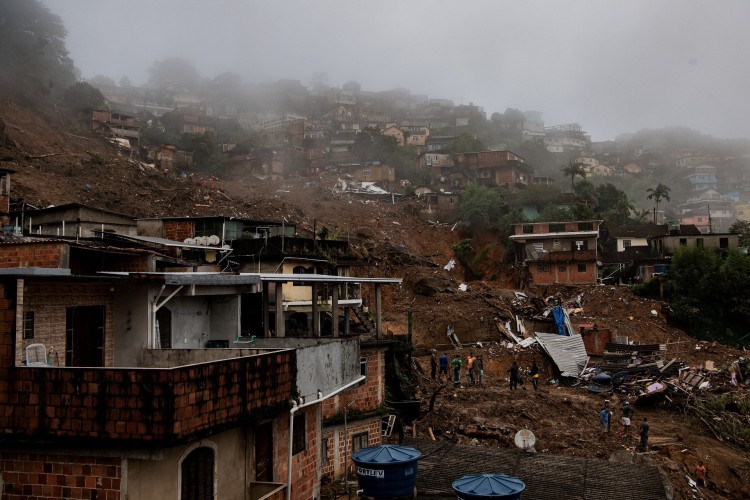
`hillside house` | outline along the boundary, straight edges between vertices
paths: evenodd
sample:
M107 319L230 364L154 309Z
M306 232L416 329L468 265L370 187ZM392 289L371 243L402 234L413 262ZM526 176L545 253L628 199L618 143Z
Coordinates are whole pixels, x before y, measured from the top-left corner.
M193 163L194 152L180 150L174 145L166 144L149 149L148 158L158 164L163 170L168 171L185 167L191 166Z
M546 222L519 224L514 224L514 234L509 237L515 247L515 262L525 264L533 283L538 284L592 284L597 282L597 239L599 235L599 227L602 221Z
M487 186L502 186L512 188L524 187L528 185L533 174L533 168L526 164L525 159L509 151L483 151L481 152L473 152L459 153L454 156L454 169L467 172L473 180Z
M308 499L320 496L320 476L340 474L352 447L380 443L380 411L383 402L384 346L378 339L360 349L360 338L253 338L242 334L242 310L252 304L269 303L262 275L207 273L111 273L98 276L73 276L56 269L10 268L0 278L3 318L0 322L0 397L10 405L0 419L0 428L4 434L2 479L4 493L54 497L119 498L126 494L137 499L188 498L186 493L202 492L200 498L259 498L265 496ZM350 430L341 430L340 416L345 407L356 408L362 416L352 415ZM335 287L340 277L313 275L305 278ZM379 286L401 280L374 280ZM245 300L256 293L266 298Z
M380 186L389 191L394 190L396 181L395 167L378 162L369 162L367 163L339 164L338 168L340 172L350 175L353 179L359 182L372 182L376 183Z
M392 137L395 141L397 145L402 146L405 144L405 135L403 131L398 127L394 125L389 125L382 131L382 135Z
M132 146L139 140L140 134L140 128L137 124L135 117L130 115L105 110L93 109L84 110L79 116L81 121L87 129L110 136L132 140Z
M606 283L628 283L648 281L651 277L642 274L643 269L654 268L660 269L665 260L651 252L650 242L652 238L663 236L669 233L669 227L665 225L658 225L649 223L646 224L617 226L603 231L600 240L600 253L599 260L603 263L600 272L600 279Z
M677 205L676 210L682 225L696 225L704 234L713 233L726 233L735 221L734 210L734 203L730 197L723 195L714 189L709 188L696 193L696 195L685 202Z

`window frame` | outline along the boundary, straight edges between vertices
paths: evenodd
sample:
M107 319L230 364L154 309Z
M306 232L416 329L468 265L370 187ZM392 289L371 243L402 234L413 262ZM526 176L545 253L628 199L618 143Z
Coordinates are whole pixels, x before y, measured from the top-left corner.
M294 415L293 419L294 425L292 440L292 456L296 455L302 452L306 451L306 420L304 411Z

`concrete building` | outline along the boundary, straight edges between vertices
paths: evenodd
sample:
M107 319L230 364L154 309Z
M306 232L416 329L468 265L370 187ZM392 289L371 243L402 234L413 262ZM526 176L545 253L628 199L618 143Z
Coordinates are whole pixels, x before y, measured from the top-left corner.
M514 234L509 238L515 245L515 259L517 263L523 263L528 271L530 277L535 284L577 284L596 283L598 278L597 265L597 239L599 235L599 227L602 221L547 222L520 224L514 224Z

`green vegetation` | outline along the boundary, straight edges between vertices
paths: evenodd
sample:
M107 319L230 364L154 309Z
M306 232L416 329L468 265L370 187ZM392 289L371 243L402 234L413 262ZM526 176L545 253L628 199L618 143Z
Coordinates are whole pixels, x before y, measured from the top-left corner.
M66 31L61 19L52 13L39 0L3 0L0 4L0 57L0 85L9 96L22 102L27 105L43 108L60 101L66 88L76 82L76 70L65 46Z
M471 184L462 194L459 206L459 214L460 218L468 223L471 229L475 230L484 229L497 229L504 211L504 205L502 197L499 190L475 184Z
M562 166L561 169L565 177L570 176L571 180L571 189L574 189L574 181L576 176L580 176L584 180L586 173L581 162L574 162L570 160L567 165Z
M729 232L735 234L739 234L739 247L750 247L750 222L741 220L736 220L729 229Z
M750 259L734 250L725 253L721 253L701 247L685 247L675 253L672 264L666 278L665 291L673 311L671 317L675 322L689 333L699 339L716 340L735 345L747 337L747 326L750 322Z
M473 135L468 133L465 133L458 136L448 143L442 150L446 152L455 155L459 153L470 152L485 151L487 148L482 142Z
M649 193L647 197L648 199L652 199L655 201L654 218L654 224L657 220L657 215L659 204L662 200L670 201L670 188L665 185L659 182L656 188L648 188L646 191Z

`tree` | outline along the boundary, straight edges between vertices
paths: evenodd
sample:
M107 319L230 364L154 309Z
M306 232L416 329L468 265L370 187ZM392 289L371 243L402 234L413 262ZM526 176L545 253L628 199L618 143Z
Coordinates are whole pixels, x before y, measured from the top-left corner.
M472 229L477 229L481 228L490 229L496 228L501 218L504 205L500 192L494 189L472 183L462 194L459 205L459 216L468 223Z
M582 163L578 162L574 162L570 160L567 165L562 166L561 169L565 177L570 176L571 180L571 191L574 187L574 181L576 176L579 176L584 179L586 174Z
M29 104L36 105L61 98L65 89L76 81L76 70L65 46L66 30L59 16L53 14L38 0L2 0L0 7L0 84L11 96Z
M448 143L443 149L444 151L454 155L460 153L469 152L484 151L487 149L485 145L473 135L468 133L465 133L458 136Z
M91 108L98 109L105 108L106 100L99 90L86 82L79 82L66 88L63 99L63 103L73 111L78 111Z
M96 75L87 82L94 87L108 86L113 87L117 86L115 82L111 77L104 75L100 74Z
M750 246L750 222L742 220L737 220L730 226L729 231L730 233L739 235L739 247L746 247Z
M154 62L149 70L150 76L148 82L149 86L155 88L181 87L190 90L195 90L198 88L202 78L194 66L188 61L184 59L176 57L171 57L163 60Z
M646 191L650 194L646 197L649 199L654 199L655 203L654 214L653 220L656 225L657 219L657 214L659 203L663 200L670 201L669 193L671 189L665 185L659 182L656 188L648 188Z

